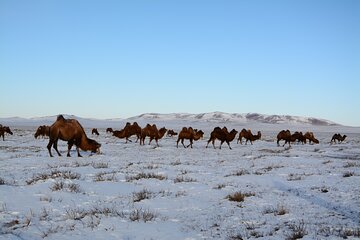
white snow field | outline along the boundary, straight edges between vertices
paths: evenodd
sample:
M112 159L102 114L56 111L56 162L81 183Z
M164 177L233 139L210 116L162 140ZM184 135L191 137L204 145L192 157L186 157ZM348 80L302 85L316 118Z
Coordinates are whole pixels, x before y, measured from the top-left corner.
M11 125L11 119L0 124L9 125L15 135L5 135L5 141L0 140L0 239L177 239L299 239L354 239L360 236L360 128L346 127L333 124L317 125L292 120L270 124L264 121L243 120L224 118L188 118L174 115L170 117L139 116L131 119L98 122L99 136L91 135L91 128L97 125L96 120L79 120L84 127L88 136L102 144L101 153L92 155L88 152L81 152L84 157L78 158L74 147L70 158L66 157L67 143L60 140L58 147L63 156L59 157L53 149L54 158L50 158L46 147L48 138L35 139L33 135L38 125L44 122L37 119L27 122L20 120ZM137 121L143 128L147 122L179 131L184 126L191 126L205 131L204 139L195 142L192 149L176 148L177 137L165 137L159 141L160 147L156 147L154 142L150 145L140 146L135 137L128 143L105 132L106 127L122 129L127 121ZM235 139L231 144L231 151L225 142L220 150L216 141L217 149L205 147L211 131L216 126L234 129L251 128L253 132L262 131L262 139L246 145L237 144ZM313 131L321 143L314 145L292 144L291 148L277 145L275 139L280 129L289 129L293 131ZM332 134L339 133L348 135L342 144L329 144Z

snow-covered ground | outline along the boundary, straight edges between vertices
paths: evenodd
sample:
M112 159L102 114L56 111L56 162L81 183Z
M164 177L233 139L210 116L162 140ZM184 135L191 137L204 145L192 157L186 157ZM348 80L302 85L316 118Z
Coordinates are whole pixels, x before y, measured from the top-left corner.
M320 126L293 124L240 123L224 121L207 121L192 119L187 121L159 119L138 119L142 127L148 121L179 131L184 126L193 126L205 131L204 139L195 142L193 149L176 148L176 138L165 137L159 141L160 147L155 148L155 144L142 146L137 143L128 143L105 132L105 128L99 128L100 136L90 136L91 128L86 128L87 135L101 143L101 154L93 155L83 152L83 158L78 158L74 148L71 158L59 157L50 158L46 146L49 139L34 139L35 126L12 127L13 135L5 135L5 141L0 140L0 239L213 239L296 239L297 234L305 239L330 239L356 238L360 236L360 129L340 126ZM253 132L262 131L264 137L252 145L240 145L233 141L231 150L224 144L222 149L204 148L213 127L226 125L230 131L233 127L239 131L244 127L251 127ZM317 145L294 144L291 148L277 146L275 140L278 131L287 128L291 130L312 130L321 143ZM329 144L332 135L339 132L348 136L343 144ZM59 142L59 150L66 155L66 142ZM124 125L112 125L113 129L120 129ZM237 201L230 201L232 195Z

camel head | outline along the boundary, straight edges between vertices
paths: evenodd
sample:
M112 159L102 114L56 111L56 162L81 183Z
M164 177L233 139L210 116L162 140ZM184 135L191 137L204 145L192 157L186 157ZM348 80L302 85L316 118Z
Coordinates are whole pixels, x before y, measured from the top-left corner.
M35 134L34 135L35 139L36 138L41 135L42 135L43 131L44 131L43 126L39 126Z
M5 132L11 134L9 135L13 135L13 134L9 127L6 126L4 127L3 128Z
M88 148L83 150L89 150L93 153L100 153L100 150L101 144L96 141L92 139L89 139L88 137L87 142L87 147L85 148Z

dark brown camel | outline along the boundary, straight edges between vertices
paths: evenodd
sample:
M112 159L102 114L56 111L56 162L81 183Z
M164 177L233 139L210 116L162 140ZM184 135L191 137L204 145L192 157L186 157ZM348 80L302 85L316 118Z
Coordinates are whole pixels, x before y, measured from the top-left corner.
M126 144L127 142L128 141L133 142L128 138L134 135L136 135L137 138L135 142L136 142L140 139L141 135L141 128L138 124L137 122L132 123L134 124L127 123L123 130L124 130L124 134L126 138Z
M313 132L306 132L304 135L304 139L305 139L304 141L306 144L306 140L309 140L309 144L316 143L314 144L318 144L319 142L319 140L315 138Z
M113 129L111 128L107 128L106 131L106 133L110 132L111 134L113 131Z
M232 149L230 145L230 142L234 140L235 137L238 132L234 129L229 133L225 126L222 130L220 127L215 127L213 131L212 131L206 147L207 148L209 143L212 142L214 149L216 149L215 144L214 144L216 139L220 140L221 141L220 146L220 150L222 145L225 141L227 143L230 149Z
M285 146L286 143L288 143L290 147L291 137L292 136L290 131L288 130L283 130L279 132L277 136L277 145L280 146L279 142L281 141L279 140L285 140L285 142L283 146Z
M243 129L242 130L239 134L239 137L237 143L239 143L239 140L242 145L242 138L245 138L246 139L246 143L245 143L246 145L248 141L250 141L252 145L254 140L255 141L261 138L261 133L262 132L258 131L257 135L253 135L250 129L249 130Z
M44 136L49 136L49 134L50 126L42 125L43 126L39 126L35 134L34 135L35 138L38 138L39 136L46 137Z
M99 136L99 132L98 132L97 128L93 128L92 131L92 135L94 134L98 136Z
M178 135L179 134L175 132L175 131L171 129L167 131L167 136L170 137Z
M4 142L4 137L5 133L7 133L11 135L13 135L13 134L9 127L7 126L2 126L1 124L0 129L0 137L2 136Z
M341 134L337 133L338 134L334 134L332 138L330 143L334 142L335 144L337 139L338 143L340 143L344 141L347 136L345 135L341 136Z
M178 144L181 139L181 142L184 147L184 148L188 148L189 146L192 148L193 141L196 141L203 137L204 132L201 130L193 130L192 126L191 128L190 126L189 128L183 127L184 128L180 131L177 142L177 147L178 149ZM190 144L189 145L185 147L184 143L184 139L188 139L190 140Z
M154 123L152 126L149 124L147 124L146 127L141 130L140 145L145 145L145 138L148 137L150 138L149 143L150 146L152 140L155 139L156 143L156 144L159 148L158 140L162 138L165 134L167 130L165 127L162 128L158 130L156 125Z
M83 128L77 120L73 119L66 119L61 115L59 115L54 123L50 126L49 137L49 142L47 146L50 156L53 157L51 153L52 145L60 157L61 155L57 148L57 143L59 139L68 142L68 151L67 156L70 157L70 153L71 147L75 144L77 151L79 157L81 157L79 150L79 148L85 151L90 151L94 153L99 152L101 145L94 140L88 138Z
M302 132L300 132L296 131L293 135L292 133L291 140L291 142L295 142L297 139L297 143L298 143L302 142L300 143L304 144L306 140Z

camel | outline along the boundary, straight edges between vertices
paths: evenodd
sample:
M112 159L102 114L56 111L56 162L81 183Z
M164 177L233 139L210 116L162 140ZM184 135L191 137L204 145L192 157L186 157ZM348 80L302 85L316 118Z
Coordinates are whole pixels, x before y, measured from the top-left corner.
M242 145L242 138L244 137L246 139L246 143L245 143L246 145L248 141L250 141L252 146L253 142L254 141L255 141L261 138L261 133L259 130L257 135L253 135L250 129L248 130L245 129L245 128L239 133L239 137L237 143L239 143L239 140Z
M133 142L128 138L131 137L132 135L136 135L137 137L136 143L141 137L141 128L135 121L133 124L127 123L123 129L119 131L118 130L114 131L113 132L113 136L115 136L119 138L126 138L126 144L128 141Z
M341 136L341 134L337 133L338 134L334 134L332 138L330 143L334 142L335 144L336 142L337 139L339 144L340 143L344 141L347 136L345 135Z
M147 124L146 127L141 130L140 145L145 145L144 141L147 136L150 138L149 143L150 146L152 140L155 139L156 143L156 144L159 148L158 140L162 138L165 134L167 130L165 127L162 128L158 130L156 125L154 123L152 126L149 124Z
M221 141L220 146L220 150L222 145L225 141L228 145L230 150L231 149L230 142L233 141L233 140L238 132L234 129L229 133L227 130L227 128L225 126L222 130L220 127L215 127L213 131L211 132L210 139L209 139L207 144L206 147L206 149L211 141L215 150L216 148L214 143L216 139L217 139Z
M319 140L315 138L313 132L306 132L304 135L304 140L305 138L304 142L306 145L306 140L309 140L309 144L316 143L314 144L318 144L319 142Z
M50 157L54 157L51 152L52 145L60 157L61 155L57 148L57 143L59 139L68 142L68 151L67 156L70 157L70 151L73 145L75 144L77 151L79 157L81 157L79 150L79 148L85 151L90 151L94 153L100 151L101 144L100 144L94 140L88 138L83 128L77 120L73 119L66 119L61 115L59 115L54 123L50 126L49 135L49 142L47 146L50 156Z
M279 132L277 136L277 145L280 146L279 142L281 141L279 140L285 140L285 142L283 146L285 146L286 143L290 144L289 145L290 148L291 135L292 136L290 131L288 130L283 130Z
M293 135L292 133L291 140L293 143L294 141L295 143L296 139L299 144L301 142L302 144L306 143L306 139L304 137L303 133L301 132L296 131Z
M92 131L92 135L94 134L98 136L99 136L99 132L98 132L97 128L93 128Z
M192 127L186 128L187 127L183 127L183 128L180 132L178 136L177 144L177 148L178 148L178 144L181 139L181 142L184 147L184 148L188 148L190 146L192 149L192 145L194 140L196 141L203 137L204 132L201 130L193 130ZM185 147L184 143L184 139L188 139L190 140L190 144L189 145Z
M107 128L106 131L106 133L110 132L111 134L113 131L113 129L111 128Z
M9 127L8 126L4 126L0 125L0 137L2 136L4 142L4 137L5 133L9 133L7 134L13 135L13 134Z
M128 138L134 135L138 136L135 142L137 142L141 136L141 128L138 124L137 122L132 123L134 124L127 123L123 130L126 138L126 144L127 142L128 141L133 142Z
M178 133L177 133L171 129L167 131L167 136L170 137L178 135Z
M40 125L34 135L35 138L38 138L40 136L44 136L42 137L49 136L49 134L50 126L44 125L41 126Z

